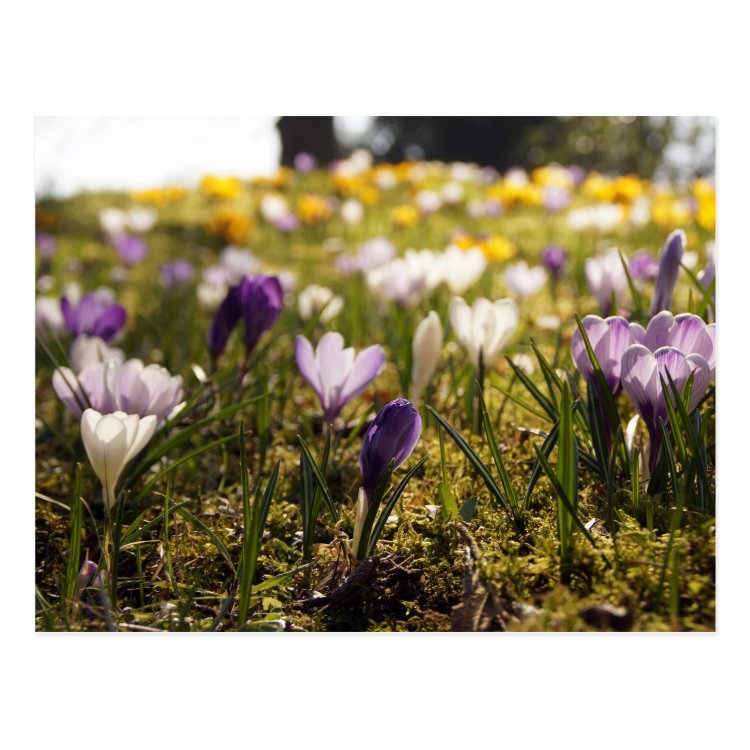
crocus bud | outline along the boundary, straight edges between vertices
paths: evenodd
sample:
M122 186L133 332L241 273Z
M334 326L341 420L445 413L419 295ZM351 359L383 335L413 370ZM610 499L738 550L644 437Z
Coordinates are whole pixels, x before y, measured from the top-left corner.
M369 505L372 500L374 491L390 463L394 461L394 469L399 467L411 454L421 434L422 424L420 415L411 403L404 399L397 399L385 405L370 425L365 435L359 461L361 471L363 478L363 488Z
M555 281L561 277L567 257L567 252L561 247L557 245L549 245L544 250L541 257L542 264L550 274Z
M431 311L417 326L412 343L411 401L415 402L419 401L436 368L441 352L443 344L443 332L439 317L435 311Z
M125 309L120 305L113 302L110 294L104 291L84 294L76 305L64 295L61 300L61 309L66 327L73 336L86 335L97 336L106 341L112 340L125 325L126 317Z
M245 344L248 355L252 352L261 336L271 327L281 313L283 293L279 279L275 276L268 276L259 274L253 277L245 276L240 286L240 307L245 324Z
M69 358L73 370L79 374L87 365L115 360L120 363L124 361L124 354L121 349L108 346L104 340L95 336L80 335L72 342Z
M672 297L678 275L683 254L685 249L686 237L683 230L675 230L669 236L660 254L659 267L654 295L650 311L652 316L663 310L671 309Z
M229 336L239 320L241 315L240 304L240 288L236 286L229 289L224 299L219 306L212 322L208 337L208 344L211 355L214 361L224 352Z
M126 465L143 449L154 434L157 424L157 417L153 415L141 418L118 411L105 415L89 407L83 413L81 423L81 434L83 443L93 469L102 484L104 504L110 510L114 507L116 499L115 488Z

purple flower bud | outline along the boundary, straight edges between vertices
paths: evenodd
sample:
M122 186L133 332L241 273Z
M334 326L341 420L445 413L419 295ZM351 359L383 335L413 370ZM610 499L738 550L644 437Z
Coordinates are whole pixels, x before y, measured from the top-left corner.
M294 162L294 166L297 171L301 173L307 173L313 171L317 166L317 160L312 154L305 152L300 152L295 157Z
M296 215L292 213L287 213L273 220L272 223L276 230L283 233L291 233L300 227L300 221Z
M120 258L128 266L133 265L143 260L147 253L148 248L144 240L137 236L124 234L117 234L112 239L113 244Z
M259 274L255 276L245 276L239 284L230 288L224 300L219 307L213 321L208 338L209 349L214 360L224 351L230 334L241 317L245 323L245 344L248 355L252 352L261 336L271 327L281 312L283 293L278 277Z
M543 190L543 205L548 212L557 212L567 207L571 201L571 197L568 191L564 188L553 185L546 185Z
M160 274L162 282L165 287L171 287L175 288L183 286L192 278L194 271L193 265L188 261L183 259L179 259L172 262L163 264L160 269Z
M413 451L421 435L422 423L419 413L409 401L404 399L398 399L385 404L369 427L365 435L359 461L363 480L363 486L368 502L371 502L374 491L391 461L395 462L394 469L403 464Z
M64 321L67 328L74 337L83 334L90 336L97 336L106 341L111 341L124 326L126 319L126 311L121 305L113 303L108 295L96 292L83 295L77 305L73 305L66 296L61 298L61 307Z
M650 311L652 316L663 310L669 310L671 306L673 293L679 272L681 260L685 249L686 237L683 230L675 230L669 236L660 254L659 267L654 295Z
M556 245L548 245L542 253L541 260L542 264L548 271L553 279L557 280L561 277L564 265L568 255L566 250L560 246Z

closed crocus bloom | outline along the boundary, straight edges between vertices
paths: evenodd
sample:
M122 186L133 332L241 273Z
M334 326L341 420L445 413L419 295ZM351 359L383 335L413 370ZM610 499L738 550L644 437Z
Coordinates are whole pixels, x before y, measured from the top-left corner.
M60 300L50 297L37 297L35 305L35 316L36 332L42 339L46 339L51 336L57 336L65 330L65 323L61 309Z
M567 257L567 253L565 249L557 245L549 245L543 250L541 258L542 265L546 268L554 280L558 280L562 275L563 270Z
M663 391L661 380L663 378L670 392L668 397L674 402L667 374L668 372L679 391L683 391L690 376L694 373L694 378L688 412L694 410L705 394L711 377L710 368L705 358L698 354L685 355L674 347L662 347L653 352L643 345L637 344L626 349L622 361L622 387L644 421L649 431L650 443L649 471L653 474L662 440L659 418L666 423L668 414L665 400L667 396Z
M440 320L436 312L432 310L417 326L412 343L411 401L418 402L421 397L422 393L432 377L440 357L443 344L443 332Z
M344 339L340 333L328 332L322 336L315 350L305 336L298 336L295 342L295 357L300 372L318 396L320 400L326 422L332 424L345 404L363 392L374 380L382 370L385 364L385 353L380 345L373 345L363 350L356 356L353 348L344 348Z
M125 467L146 445L156 431L157 417L152 415L141 418L136 415L129 415L119 411L105 415L89 407L83 413L81 423L81 434L84 446L93 469L102 484L104 504L110 510L114 507L116 499L116 486Z
M645 332L638 324L633 324L637 343L641 343L653 352L662 347L670 347L678 349L685 355L697 354L703 357L710 367L711 380L715 377L716 363L715 341L716 331L716 324L707 324L698 316L689 313L685 313L674 316L668 311L662 311L651 319Z
M113 245L123 263L128 266L134 265L144 259L148 250L146 243L142 238L134 235L122 234L117 234L112 239Z
M194 273L194 267L190 262L184 259L177 260L163 264L160 268L160 275L162 283L165 287L172 288L178 288L183 286L189 282Z
M393 460L395 469L405 462L415 448L421 434L422 422L419 413L407 399L397 399L385 405L367 429L360 454L359 462L363 480L363 486L368 502L372 499L375 490L384 473Z
M638 253L629 259L628 264L630 274L633 280L637 283L643 283L655 280L658 274L659 265L658 261L647 253Z
M669 236L660 254L659 266L654 295L651 306L651 314L654 315L663 310L670 310L673 294L680 268L680 264L685 250L686 237L683 230L675 230Z
M307 287L299 294L298 303L298 308L301 316L304 320L308 320L320 312L320 321L323 323L328 323L339 314L343 308L343 299L339 296L334 294L332 290L326 287L314 284Z
M64 321L67 328L73 336L85 335L97 336L106 341L112 340L123 328L126 320L126 312L122 306L113 302L111 295L107 292L85 293L75 305L67 297L63 297L60 303Z
M74 340L71 346L69 358L73 370L79 373L88 365L106 362L112 360L120 363L124 362L124 354L121 349L108 346L104 340L96 336L81 335Z
M55 369L52 378L52 385L57 395L68 409L73 413L76 418L80 418L84 409L91 407L102 413L108 413L114 411L114 405L111 394L107 386L106 375L106 362L96 362L83 367L77 376L71 369L65 367Z
M110 393L114 409L141 416L154 415L159 421L166 420L180 404L182 396L182 376L172 376L167 369L155 364L145 366L140 359L131 359L124 363L109 362L105 368L105 377L107 389Z
M451 324L458 340L467 350L476 370L479 368L480 352L485 365L491 365L503 347L508 343L519 323L519 312L516 303L511 299L502 299L493 302L485 298L479 298L470 306L460 297L454 297L451 301L449 311Z
M642 328L636 324L631 324L623 317L615 316L604 319L592 314L583 318L582 323L592 348L612 394L617 395L621 389L621 365L623 354L628 347L641 341L643 333ZM580 331L576 327L571 340L571 355L577 369L586 380L594 378L594 370Z
M532 295L541 289L547 278L546 271L540 266L529 267L525 261L520 261L505 268L504 277L505 283L511 293L520 298Z
M627 277L623 268L619 252L615 247L604 254L595 258L590 258L585 261L585 276L590 291L598 300L602 313L606 315L611 311L613 297L616 302L622 298L628 287Z

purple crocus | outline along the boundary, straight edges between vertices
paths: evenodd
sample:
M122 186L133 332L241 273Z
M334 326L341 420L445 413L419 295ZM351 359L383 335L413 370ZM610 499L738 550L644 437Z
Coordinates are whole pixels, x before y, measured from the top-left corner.
M631 277L636 283L644 283L654 281L657 277L659 269L659 263L654 257L647 253L643 252L635 255L628 260L628 266Z
M684 230L675 230L668 237L660 253L659 266L655 290L650 312L654 315L663 310L670 310L673 294L680 268L680 264L685 250L686 236Z
M363 481L363 487L369 504L372 500L373 494L384 473L393 460L395 469L405 462L415 448L421 434L422 422L420 415L411 402L405 399L398 399L388 403L382 408L368 428L364 438L359 460Z
M277 231L287 234L292 232L298 229L300 225L300 220L294 213L287 213L274 219L272 223Z
M245 276L239 284L230 288L224 300L218 309L209 332L208 343L214 362L225 349L229 336L241 317L245 324L245 345L248 358L263 334L270 328L281 313L283 293L279 278L258 273L254 276Z
M667 377L668 372L679 391L683 391L691 373L695 373L688 412L694 410L705 394L711 377L710 367L705 358L697 353L687 355L673 347L661 347L654 352L639 343L626 349L622 359L622 384L625 392L646 424L650 438L649 471L654 471L662 442L662 436L659 424L660 419L666 423L668 414L661 378L664 380L673 403L674 399Z
M560 211L568 206L571 200L570 194L565 188L554 185L546 185L543 190L543 205L548 212L556 212Z
M310 342L303 336L298 336L295 342L295 357L299 370L317 395L323 408L324 419L328 424L332 424L345 404L360 394L372 383L382 370L385 364L385 352L379 345L373 345L363 350L356 356L353 348L344 348L344 339L340 333L328 332L322 336L314 352Z
M112 237L112 242L119 256L125 265L131 266L143 260L147 254L148 248L146 242L141 238L134 235L123 234L119 234Z
M614 316L603 319L594 315L589 315L583 318L582 323L594 353L612 394L617 395L621 389L621 363L623 355L627 348L634 344L641 342L644 333L642 328L636 324L630 324L624 317ZM587 352L583 338L577 327L571 339L571 355L577 369L587 381L594 378L594 369Z
M163 264L160 269L160 274L163 286L170 288L176 288L181 287L190 281L194 273L194 267L190 262L184 259L179 259L174 261Z
M301 173L308 173L317 168L317 160L312 154L305 152L300 152L295 156L294 163L295 170Z
M555 244L546 246L541 255L541 262L550 274L552 278L556 281L562 276L563 270L568 254L566 250L560 246Z
M119 333L124 326L126 319L126 311L121 305L114 303L110 293L103 291L88 293L83 295L76 306L65 295L60 301L64 322L69 332L74 336L82 335L97 336L105 341L110 341Z

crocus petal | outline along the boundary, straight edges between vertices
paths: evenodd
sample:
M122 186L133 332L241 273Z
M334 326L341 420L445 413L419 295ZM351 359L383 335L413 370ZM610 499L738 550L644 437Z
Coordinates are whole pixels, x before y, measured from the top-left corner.
M126 319L126 312L123 306L115 304L103 311L92 326L90 330L91 335L97 336L106 341L111 340L124 327Z
M694 377L691 393L689 412L692 412L697 406L703 398L712 377L712 373L710 365L702 355L698 354L691 354L685 358L693 373Z
M715 355L714 346L715 324L708 326L700 317L687 313L675 316L674 325L669 337L669 345L678 349L687 355L693 353L701 355L708 363L713 374L715 370Z
M208 338L209 349L213 359L217 359L225 350L229 336L241 317L240 298L240 287L231 287L218 309L213 319Z
M360 394L371 384L384 368L385 364L385 353L381 346L373 345L363 350L357 355L341 390L339 400L342 405Z
M655 351L661 347L670 345L670 333L674 325L674 317L671 312L665 310L655 315L649 322L643 342L644 345L652 351Z
M298 335L295 341L295 358L300 372L321 400L323 400L323 391L315 359L315 353L311 344L308 339L301 335Z

